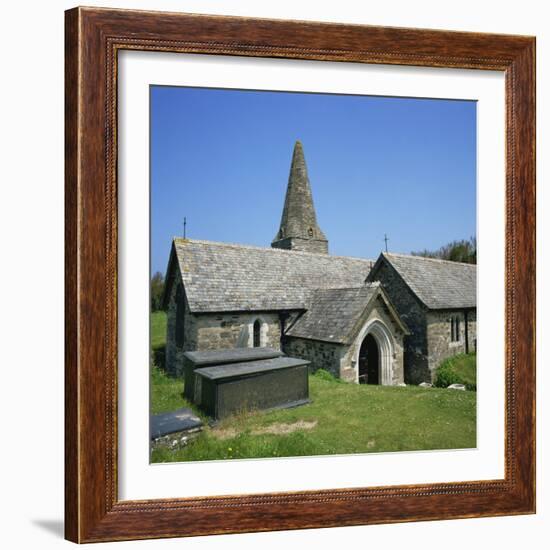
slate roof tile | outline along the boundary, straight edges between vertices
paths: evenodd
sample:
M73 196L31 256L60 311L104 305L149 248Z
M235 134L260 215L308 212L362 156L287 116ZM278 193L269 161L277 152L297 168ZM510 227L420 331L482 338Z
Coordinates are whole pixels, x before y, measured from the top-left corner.
M340 343L347 343L353 329L370 301L377 294L379 283L370 283L356 288L326 289L314 290L307 310L288 331L288 335L302 338Z
M476 265L416 256L387 253L383 253L383 257L391 264L418 298L430 309L448 309L476 307L476 276L477 272ZM368 280L376 279L375 268Z
M328 288L345 288L362 286L374 262L372 260L269 248L176 238L173 244L191 312L200 312L290 310L306 309L313 290Z

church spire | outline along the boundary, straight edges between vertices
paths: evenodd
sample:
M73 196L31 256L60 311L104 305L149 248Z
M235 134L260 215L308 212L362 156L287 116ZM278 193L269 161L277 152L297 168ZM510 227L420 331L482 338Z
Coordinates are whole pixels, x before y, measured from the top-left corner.
M322 253L328 254L328 241L318 225L306 166L302 144L300 141L296 141L294 149L280 228L271 245L274 248Z

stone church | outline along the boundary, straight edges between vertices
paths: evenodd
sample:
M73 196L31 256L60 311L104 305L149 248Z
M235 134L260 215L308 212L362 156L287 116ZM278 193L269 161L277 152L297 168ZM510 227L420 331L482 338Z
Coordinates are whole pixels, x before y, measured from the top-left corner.
M318 225L302 145L299 141L295 144L280 227L269 248L177 238L173 242L167 269L164 302L167 312L166 368L173 375L182 375L184 352L249 347L269 347L281 350L291 356L309 360L313 369L322 368L347 381L388 385L431 382L435 369L446 356L476 349L476 269L473 265L386 253L375 260L329 255L327 238Z

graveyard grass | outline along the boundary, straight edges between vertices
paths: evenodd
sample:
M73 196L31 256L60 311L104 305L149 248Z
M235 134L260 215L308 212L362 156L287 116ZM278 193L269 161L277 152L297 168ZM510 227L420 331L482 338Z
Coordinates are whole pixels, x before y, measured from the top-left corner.
M192 408L205 422L204 432L182 449L155 448L152 453L151 462L159 462L319 455L461 448L472 448L476 446L476 392L451 390L435 388L371 386L341 382L322 370L309 377L311 403L302 407L265 412L249 412L226 419L213 428L208 426L206 417L182 396L183 380L168 377L158 366L153 366L151 380L151 414L158 414L186 406ZM152 336L153 356L163 358L165 326L165 313L157 312L152 315Z

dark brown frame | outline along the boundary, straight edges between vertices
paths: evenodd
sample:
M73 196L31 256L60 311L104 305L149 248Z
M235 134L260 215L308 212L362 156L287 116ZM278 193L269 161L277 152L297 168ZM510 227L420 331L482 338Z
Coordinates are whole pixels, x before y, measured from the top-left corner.
M351 525L533 513L535 509L535 43L533 37L210 16L83 8L66 11L66 271L66 418L66 538L76 542L85 542ZM470 482L330 490L242 496L205 497L141 501L119 501L117 495L117 128L117 52L122 49L375 63L504 71L506 85L506 406L505 479Z

